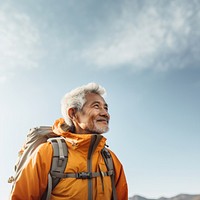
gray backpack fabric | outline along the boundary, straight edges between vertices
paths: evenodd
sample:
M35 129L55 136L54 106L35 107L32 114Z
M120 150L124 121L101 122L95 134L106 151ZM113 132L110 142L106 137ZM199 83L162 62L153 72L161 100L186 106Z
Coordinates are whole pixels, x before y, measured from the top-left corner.
M51 192L59 182L61 178L70 178L85 179L89 179L94 178L100 176L110 176L112 185L112 200L117 200L116 190L115 186L114 177L114 168L112 158L107 148L105 146L102 150L101 153L104 159L104 161L107 167L108 172L90 172L68 173L64 173L67 164L68 158L68 150L67 145L64 138L56 135L52 130L51 126L42 126L31 129L27 135L27 138L24 146L19 155L18 160L15 166L15 176L10 177L8 181L9 183L14 182L18 177L23 168L24 164L26 160L34 151L39 145L48 141L52 144L53 149L53 153L51 169L48 175L48 185L46 191L43 196L41 200L50 200Z

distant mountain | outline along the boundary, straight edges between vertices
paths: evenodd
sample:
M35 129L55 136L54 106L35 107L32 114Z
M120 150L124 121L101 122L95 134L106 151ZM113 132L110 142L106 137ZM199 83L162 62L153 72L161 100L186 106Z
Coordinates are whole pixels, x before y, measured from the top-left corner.
M136 195L128 199L131 200L200 200L200 195L191 195L185 194L181 194L174 197L168 198L163 197L156 199L150 199L137 195Z

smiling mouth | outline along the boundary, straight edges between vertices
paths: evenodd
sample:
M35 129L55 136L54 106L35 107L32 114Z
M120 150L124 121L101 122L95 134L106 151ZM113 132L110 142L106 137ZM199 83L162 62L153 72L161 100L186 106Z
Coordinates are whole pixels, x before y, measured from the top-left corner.
M108 120L97 120L97 122L99 122L103 123L108 124Z

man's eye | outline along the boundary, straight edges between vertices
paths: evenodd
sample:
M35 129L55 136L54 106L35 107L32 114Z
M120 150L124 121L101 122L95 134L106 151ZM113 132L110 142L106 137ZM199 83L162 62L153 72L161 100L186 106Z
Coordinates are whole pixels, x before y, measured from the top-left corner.
M99 105L97 104L94 105L95 108L99 108Z

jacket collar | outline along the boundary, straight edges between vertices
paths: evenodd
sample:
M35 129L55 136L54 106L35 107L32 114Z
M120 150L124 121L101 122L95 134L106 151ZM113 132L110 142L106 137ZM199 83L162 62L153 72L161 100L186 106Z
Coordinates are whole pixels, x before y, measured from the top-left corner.
M76 134L62 129L62 125L65 123L63 118L59 118L61 119L56 120L52 128L53 132L60 136L62 136L66 141L69 147L71 146L73 149L77 149L81 148L83 151L84 149L88 151L88 154L92 154L95 150L100 150L104 147L106 142L106 138L103 136L99 134Z

